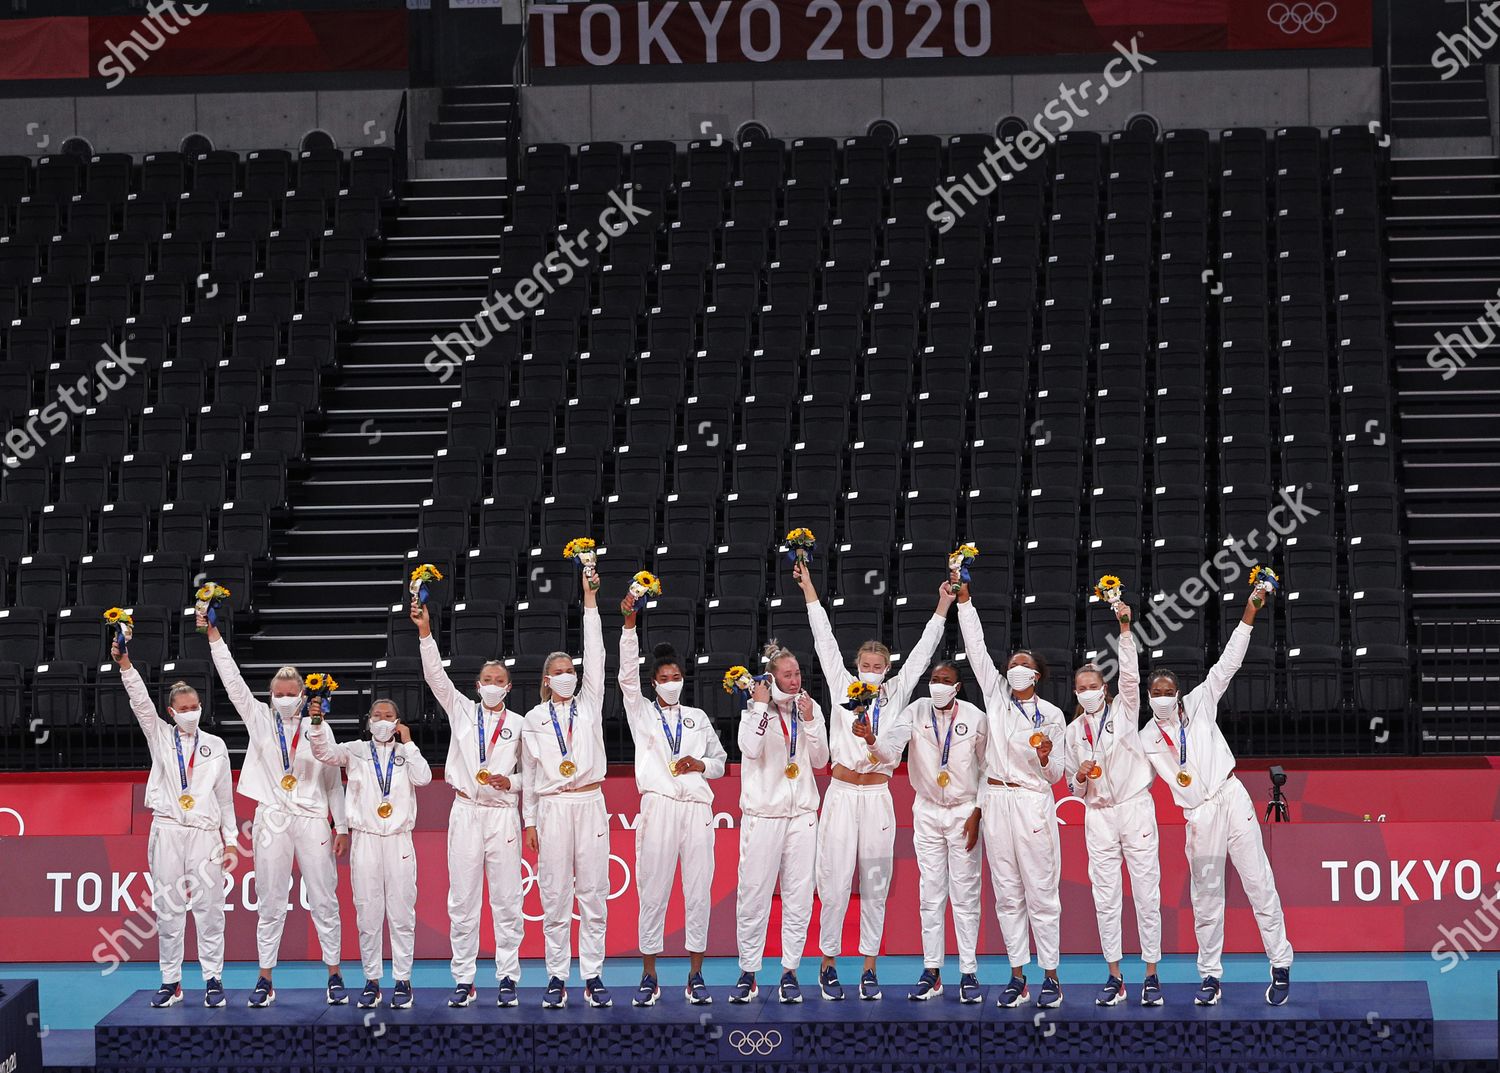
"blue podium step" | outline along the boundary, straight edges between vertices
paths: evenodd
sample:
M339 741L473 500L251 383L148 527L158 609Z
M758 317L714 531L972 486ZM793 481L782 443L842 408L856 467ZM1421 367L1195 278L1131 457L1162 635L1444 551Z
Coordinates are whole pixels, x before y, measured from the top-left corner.
M983 1004L964 1006L951 996L921 1004L892 996L878 1002L824 1002L814 994L801 1005L781 1006L768 986L751 1005L732 1005L719 993L710 1007L691 1007L673 993L652 1009L633 1009L624 994L611 1009L587 1009L576 987L565 1010L543 1010L540 990L523 989L520 1007L497 1009L490 991L468 1009L448 1010L445 991L419 990L411 1010L327 1007L319 991L283 991L269 1010L251 1010L240 1004L213 1011L188 1003L162 1012L148 1008L149 992L138 992L98 1024L95 1061L99 1070L205 1071L210 1068L309 1073L319 1070L509 1071L618 1070L633 1073L927 1073L1433 1073L1434 1027L1425 983L1294 983L1291 1002L1277 1009L1265 1005L1263 985L1228 984L1218 1008L1195 1008L1191 985L1167 985L1164 1007L1095 1007L1088 987L1071 988L1062 1008L998 1010L991 992Z

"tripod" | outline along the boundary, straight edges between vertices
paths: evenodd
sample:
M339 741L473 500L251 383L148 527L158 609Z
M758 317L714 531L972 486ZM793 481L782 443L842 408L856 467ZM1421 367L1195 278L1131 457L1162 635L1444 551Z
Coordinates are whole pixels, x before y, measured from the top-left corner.
M1263 822L1289 822L1287 801L1282 791L1281 785L1273 782L1271 797L1270 801L1266 805Z

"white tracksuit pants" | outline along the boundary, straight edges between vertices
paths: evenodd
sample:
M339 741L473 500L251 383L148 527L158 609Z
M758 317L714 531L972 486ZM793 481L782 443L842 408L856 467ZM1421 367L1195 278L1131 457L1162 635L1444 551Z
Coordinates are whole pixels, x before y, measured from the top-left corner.
M548 975L567 981L570 972L572 911L576 896L579 917L578 960L584 981L600 974L604 963L610 860L607 813L602 789L583 792L563 792L539 797L537 819L539 844L538 879L544 915L544 950Z
M707 802L683 801L648 792L641 799L641 812L636 831L636 876L639 902L638 943L642 955L660 954L664 946L664 925L666 909L680 859L685 918L684 939L686 951L698 954L706 950L715 861L713 811Z
M480 806L466 798L455 795L450 813L447 836L449 887L447 905L450 924L451 970L455 984L471 984L475 981L484 890L487 879L494 932L496 980L508 977L519 984L521 970L519 952L523 931L521 900L521 825L518 808Z
M1030 942L1035 941L1037 960L1043 970L1056 970L1060 955L1060 841L1052 793L985 784L980 791L981 825L995 897L998 921L1011 967L1019 972L1030 962Z
M350 864L352 892L356 915L362 966L365 979L379 981L383 976L383 929L389 928L393 975L395 980L410 980L413 962L417 891L417 866L410 831L383 835L357 830L351 833Z
M857 785L834 779L828 783L819 820L816 886L821 905L820 950L825 957L837 957L841 952L842 933L856 867L859 871L860 921L859 954L872 958L880 953L887 897L891 880L895 826L894 810L888 784Z
M1198 950L1197 966L1200 976L1222 977L1222 956L1224 928L1226 855L1233 862L1255 915L1267 956L1274 967L1283 968L1291 966L1294 952L1287 938L1281 905L1252 801L1239 779L1231 775L1224 785L1202 805L1184 812L1186 823L1185 850L1190 869L1190 885Z
M222 847L220 831L186 826L154 817L148 840L148 864L152 878L152 906L157 922L160 967L163 983L181 982L187 911L191 910L195 923L198 958L204 981L223 977L225 915L222 888Z
M300 868L309 912L318 935L324 965L337 965L341 957L341 931L337 882L337 867L333 846L334 834L327 821L301 816L259 804L256 809L252 833L258 911L257 938L259 965L267 970L276 967L290 898L293 860Z
M755 973L761 968L773 894L779 878L782 908L781 919L782 968L796 972L806 943L814 889L819 817L811 812L791 818L775 818L746 815L741 819L737 898L737 940L740 971Z
M919 869L919 903L924 968L941 969L945 958L946 907L951 903L961 973L977 973L977 946L982 907L983 844L977 844L971 852L965 848L964 824L973 811L973 802L944 806L917 797L913 801L913 845Z
M1088 872L1095 905L1102 953L1107 962L1116 963L1122 959L1122 861L1129 871L1142 958L1148 965L1160 961L1161 945L1160 880L1159 840L1154 801L1147 791L1124 802L1108 807L1088 807L1085 816L1085 839L1088 855Z

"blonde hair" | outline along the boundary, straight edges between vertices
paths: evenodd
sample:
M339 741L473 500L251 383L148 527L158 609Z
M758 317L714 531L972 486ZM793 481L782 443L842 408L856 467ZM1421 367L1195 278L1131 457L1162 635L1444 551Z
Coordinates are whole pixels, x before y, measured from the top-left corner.
M860 655L867 653L877 654L882 657L889 666L891 659L891 652L888 646L877 640L871 639L863 643L856 652L856 661Z
M550 688L546 683L545 679L548 673L548 668L555 661L559 659L567 660L571 670L572 664L572 658L569 653L561 651L554 651L546 656L543 662L543 681L540 687L540 695L543 702L548 702L553 698Z
M780 645L776 638L770 638L762 649L761 654L769 672L774 672L776 664L785 658L794 657L794 652Z
M270 681L270 688L274 688L276 681L293 681L297 683L300 691L303 686L303 677L296 667L286 664L276 671Z
M173 707L178 696L187 693L191 693L197 697L197 692L196 688L182 680L173 683L169 689L167 701L168 707Z

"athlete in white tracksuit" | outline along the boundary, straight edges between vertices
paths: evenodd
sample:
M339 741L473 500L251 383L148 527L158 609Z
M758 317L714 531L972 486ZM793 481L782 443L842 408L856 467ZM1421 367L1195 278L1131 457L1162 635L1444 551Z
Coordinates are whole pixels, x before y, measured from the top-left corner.
M681 865L685 946L691 960L684 995L692 1005L712 1002L701 972L707 944L715 858L713 792L707 781L723 776L727 755L706 711L679 703L684 683L681 662L671 645L656 645L650 675L654 696L642 694L635 602L628 595L621 608L626 618L620 641L618 680L635 749L634 771L642 806L636 829L636 876L639 900L638 943L643 959L643 974L633 1005L653 1006L660 993L655 961L664 947L664 919L679 861Z
M807 939L815 881L819 795L813 772L829 763L828 730L820 707L802 690L801 670L796 656L771 641L764 650L770 682L757 682L739 724L738 741L741 753L741 824L737 895L737 944L741 973L729 1001L747 1003L759 992L754 977L761 967L773 895L780 882L782 976L778 991L782 1003L802 1002L796 974Z
M122 683L148 746L151 762L144 800L153 815L147 849L152 885L152 908L156 917L162 985L150 1005L161 1009L182 1002L181 978L187 911L192 910L196 931L198 960L205 983L205 1007L225 1005L222 983L225 917L220 876L236 867L236 825L231 786L231 760L224 740L199 728L201 709L196 691L180 682L169 691L168 712L170 723L159 718L147 688L127 655L112 645L112 657L120 665Z
M977 943L981 916L983 855L979 845L981 815L975 805L982 780L988 721L983 710L957 697L961 687L958 669L950 660L933 665L928 682L928 696L914 700L901 712L891 730L891 745L907 741L907 768L913 791L913 846L919 869L919 898L924 970L909 998L924 1001L942 995L941 968L945 959L946 907L951 906L959 957L961 1003L976 1003L983 999L977 976Z
M610 863L608 816L601 784L607 771L602 724L605 651L597 602L597 573L583 571L583 652L581 681L568 654L559 652L548 655L543 664L542 702L525 713L522 740L523 822L528 847L537 853L548 986L542 1005L552 1009L566 1006L571 957L570 931L575 897L579 913L578 957L586 1001L593 1007L613 1004L600 976L604 962Z
M444 667L426 606L414 599L409 612L418 630L424 677L438 704L448 717L451 732L443 778L456 792L448 821L447 851L449 887L447 902L454 992L447 1004L453 1008L467 1007L475 1000L479 933L486 879L494 933L498 1006L515 1006L521 969L519 951L523 933L521 890L520 752L522 717L505 706L511 683L508 668L497 659L484 663L476 682L477 699L459 692Z
M855 674L844 663L831 623L807 571L799 562L792 571L804 594L817 655L831 698L829 736L832 771L819 819L817 889L821 906L819 991L827 1001L845 998L836 967L855 871L859 870L859 950L865 959L858 992L862 1000L878 1000L882 995L875 969L882 941L886 904L893 866L895 816L888 783L901 757L904 740L892 740L891 733L915 686L921 683L929 662L943 636L946 616L954 598L947 585L941 587L935 613L894 677L886 678L892 662L889 648L877 640L865 641L856 654ZM857 681L879 688L862 719L844 706L848 688Z
M340 771L319 763L304 744L309 724L301 674L293 667L282 667L270 681L270 704L258 700L243 678L221 633L199 613L198 624L206 629L212 661L239 718L248 732L248 744L237 791L256 802L252 833L257 899L257 944L260 973L248 1004L258 1008L271 1005L277 996L271 982L285 926L294 860L300 869L308 911L317 932L323 960L328 969L327 1002L336 1006L348 1003L341 971L341 930L336 858L347 850L349 839Z
M388 926L395 986L390 1007L407 1009L412 1003L411 975L416 921L417 871L412 835L417 813L416 789L431 782L431 768L414 743L393 702L376 699L367 718L371 739L338 744L323 718L321 701L314 699L308 707L312 718L307 735L314 755L321 763L347 771L347 812L352 832L350 870L365 985L358 1004L363 1009L380 1005L383 962L383 929Z
M1126 989L1120 967L1122 952L1122 861L1129 871L1145 973L1141 1005L1161 1005L1163 996L1156 973L1161 944L1159 836L1151 787L1155 774L1146 758L1138 734L1140 687L1138 657L1130 627L1130 608L1121 601L1113 606L1120 623L1118 647L1118 695L1110 697L1101 670L1090 663L1076 670L1073 683L1080 711L1063 736L1063 763L1070 791L1085 804L1085 840L1102 952L1110 974L1095 1003L1111 1007L1126 998Z
M1180 697L1177 679L1170 671L1154 670L1147 681L1154 718L1139 730L1145 753L1158 775L1167 783L1186 820L1185 850L1190 868L1190 888L1198 947L1197 968L1204 981L1194 1002L1210 1006L1219 1000L1224 923L1226 855L1232 859L1254 913L1271 967L1272 982L1265 992L1269 1003L1280 1006L1288 999L1293 949L1288 940L1280 901L1250 796L1233 772L1236 761L1217 723L1218 704L1240 666L1251 639L1255 614L1270 594L1254 591L1221 657L1199 686Z
M1049 1008L1060 1004L1062 993L1056 974L1060 956L1060 842L1052 786L1063 774L1061 756L1052 753L1063 738L1065 723L1062 711L1035 692L1045 670L1035 656L1023 650L1013 653L1003 674L987 653L981 621L969 597L968 583L959 589L959 620L967 656L985 697L987 721L986 778L979 797L982 830L996 902L997 915L1013 976L996 1000L999 1006L1014 1007L1030 997L1023 970L1030 961L1028 929L1045 976L1036 1005Z

